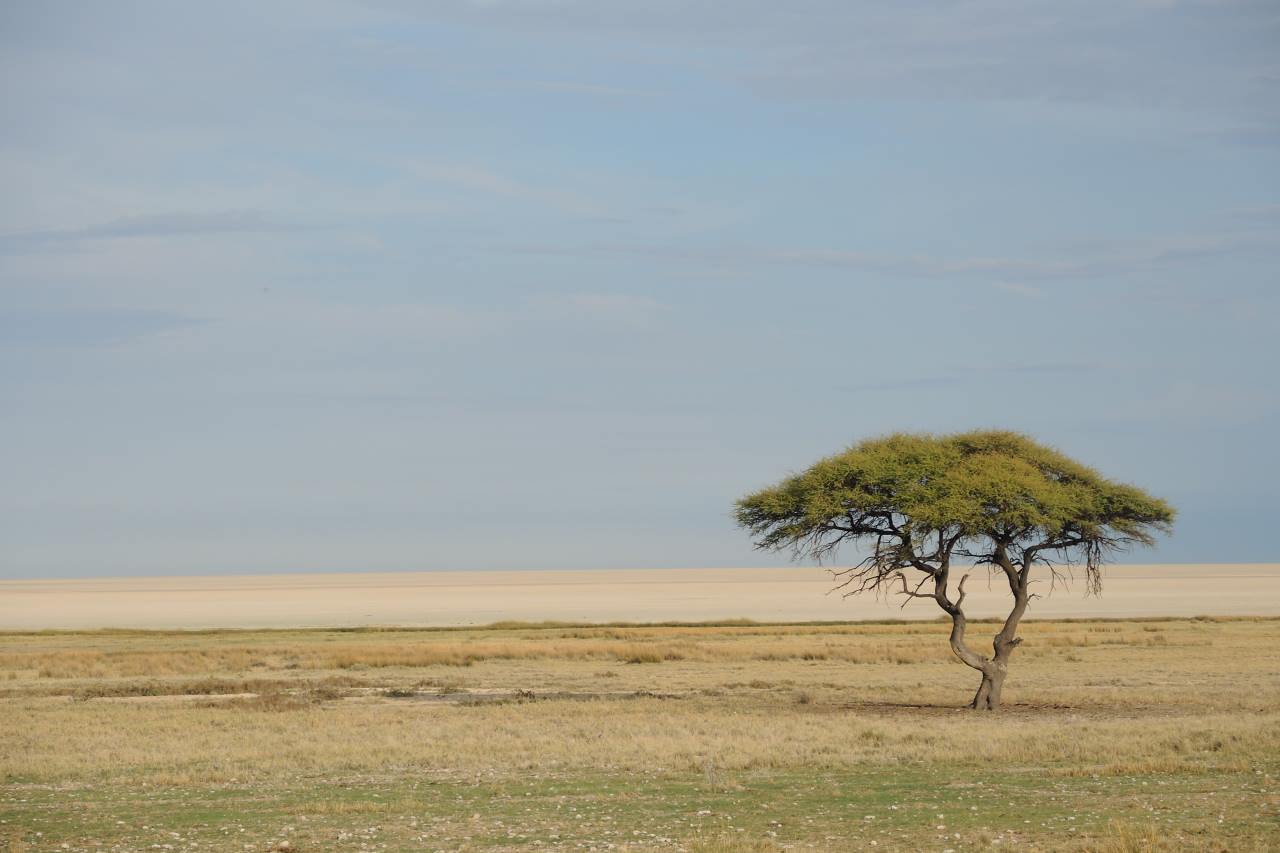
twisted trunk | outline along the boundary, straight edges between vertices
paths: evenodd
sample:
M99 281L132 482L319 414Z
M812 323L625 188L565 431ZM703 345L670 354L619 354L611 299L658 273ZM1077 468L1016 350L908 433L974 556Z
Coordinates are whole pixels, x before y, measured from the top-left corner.
M970 705L971 709L992 711L998 709L1000 701L1000 696L1007 670L999 670L992 666L991 671L984 671L979 689Z
M996 654L991 659L984 659L984 664L981 668L982 678L977 693L969 706L975 710L993 711L999 709L1002 689L1008 672L1008 661L1013 649L1019 641L1015 641L1006 645L1001 646L1001 635L996 635Z
M958 607L951 613L952 621L952 629L950 643L953 651L961 661L982 674L981 683L969 707L976 710L995 710L999 707L1002 689L1007 673L1008 658L1012 650L1012 646L1006 646L1002 654L998 648L996 654L989 658L975 652L968 647L964 639L966 620L963 613Z
M989 658L973 652L965 642L966 619L961 607L964 597L962 580L958 588L959 596L954 603L946 599L945 589L936 596L939 603L952 619L951 646L953 651L962 662L982 673L980 685L970 705L973 710L993 711L999 709L1003 687L1008 671L1008 664L1014 649L1022 642L1016 635L1017 627L1026 610L1029 600L1027 583L1030 567L1029 561L1020 572L999 552L997 562L1006 573L1015 604L993 641L993 655Z

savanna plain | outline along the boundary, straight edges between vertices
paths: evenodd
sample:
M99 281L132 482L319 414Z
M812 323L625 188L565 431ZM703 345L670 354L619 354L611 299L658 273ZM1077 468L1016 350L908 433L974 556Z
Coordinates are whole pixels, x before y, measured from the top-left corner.
M1025 622L1001 712L980 714L962 708L976 686L975 673L952 660L942 622L628 624L502 623L482 628L11 632L0 636L0 835L9 851L688 851L694 853L801 851L1256 851L1276 849L1280 828L1280 620L1221 618ZM981 621L970 628L974 643L998 627Z

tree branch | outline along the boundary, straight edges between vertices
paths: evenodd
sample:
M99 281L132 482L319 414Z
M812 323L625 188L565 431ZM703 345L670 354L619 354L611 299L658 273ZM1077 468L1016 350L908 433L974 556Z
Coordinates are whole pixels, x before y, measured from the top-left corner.
M914 591L908 589L907 582L905 575L900 572L895 576L902 581L902 587L901 594L907 597L907 598L900 607L904 608L911 598L934 599L934 595L920 593L919 590L933 575L927 575L921 579Z

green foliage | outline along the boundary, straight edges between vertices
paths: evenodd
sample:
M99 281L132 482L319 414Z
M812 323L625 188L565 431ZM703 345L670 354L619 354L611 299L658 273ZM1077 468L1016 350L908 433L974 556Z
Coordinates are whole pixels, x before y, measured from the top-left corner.
M1152 544L1155 533L1170 531L1175 512L1167 503L1135 487L1110 481L1095 471L1017 432L977 431L951 435L895 434L862 442L774 485L740 499L736 506L736 521L755 536L757 548L792 551L821 560L842 543L868 540L879 549L891 538L899 553L920 556L932 536L940 545L948 541L980 560L1001 547L1015 556L1080 553L1092 567L1102 554L1132 544Z

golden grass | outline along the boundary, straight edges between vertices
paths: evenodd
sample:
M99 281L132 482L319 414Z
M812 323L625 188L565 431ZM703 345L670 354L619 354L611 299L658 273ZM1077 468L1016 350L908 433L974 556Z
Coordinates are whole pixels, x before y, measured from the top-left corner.
M724 771L962 761L982 765L1044 766L1048 775L1107 775L1248 767L1257 756L1280 753L1280 681L1271 654L1280 644L1280 620L1184 621L1152 623L1028 623L1007 689L1008 710L994 719L958 710L975 688L973 673L950 659L943 624L766 626L520 627L466 631L275 632L40 634L4 635L0 668L0 771L6 778L55 782L102 777L218 780L333 771L367 773L410 767L426 772L521 773L549 767L607 771L701 771L710 762Z
M598 627L528 627L430 630L210 632L48 632L1 635L0 678L15 680L32 674L49 679L198 675L256 670L332 670L466 666L485 661L506 660L610 661L640 663L686 660L705 662L828 660L857 664L946 662L952 658L938 623L762 626L754 625ZM1200 642L1203 632L1189 631L1186 626L1258 622L1246 619L1223 622L1187 622L1156 624L1027 623L1021 631L1028 641L1020 657L1051 654L1054 649L1103 645L1148 646ZM1183 625L1172 641L1166 625ZM983 632L983 623L974 623L974 632Z
M1156 826L1152 824L1138 825L1116 821L1112 821L1108 828L1108 832L1102 842L1090 849L1089 853L1159 853L1173 849L1162 838Z
M513 703L492 705L414 708L388 703L348 703L334 707L308 699L270 693L259 699L198 706L130 705L29 700L8 709L4 771L9 777L50 782L71 779L196 776L206 782L334 772L374 774L401 767L424 773L525 773L548 769L645 772L701 772L709 759L724 771L943 763L962 755L967 762L991 766L1064 765L1075 775L1124 775L1249 768L1250 761L1275 749L1280 713L1251 716L1225 714L1137 722L1131 719L1073 720L1065 713L1010 716L997 726L967 713L928 719L928 725L913 726L891 716L820 707L716 702L712 699Z
M154 826L181 799L193 809L178 829L201 838L201 849L242 851L250 834L262 850L284 836L235 810L277 801L278 824L305 830L293 813L309 816L299 853L359 837L372 844L374 826L399 826L395 849L526 850L517 836L526 801L535 803L546 849L578 849L569 832L616 844L616 851L656 848L603 832L640 826L655 836L676 832L687 853L829 853L849 847L831 838L871 810L880 815L859 833L892 819L875 786L913 785L916 797L948 802L886 827L877 850L1069 850L1078 853L1264 850L1280 761L1280 619L1028 623L1006 687L1006 710L991 716L962 709L978 679L949 655L944 624L574 626L521 624L465 630L30 633L0 635L0 780L11 795L0 804L29 825L1 837L4 850L41 849L34 822L91 851L106 826L121 851L171 843ZM856 815L819 795L802 803L790 796L799 788L825 789L852 777L873 780ZM536 791L534 801L486 798L455 808L428 791ZM609 797L627 828L605 821L603 795L587 790L563 799L576 779L623 788ZM988 810L1013 799L1059 822L1030 825ZM1070 791L1080 833L1069 837L1052 797ZM423 848L423 807L438 802L431 830L452 840ZM941 838L933 813L945 808L965 845ZM710 797L721 803L703 825L687 804ZM578 801L592 828L576 828L560 808ZM991 799L959 802L970 780ZM764 815L743 834L744 811L778 808ZM965 825L969 802L982 804L982 822ZM244 797L210 817L222 794ZM997 627L979 622L972 630L975 644ZM717 816L730 809L743 818L734 829ZM672 797L686 804L683 824L673 818ZM107 824L93 822L115 803L121 808ZM786 797L770 794L772 780L785 780ZM826 829L806 829L816 813ZM480 803L506 809L501 820ZM630 800L639 781L649 792Z

